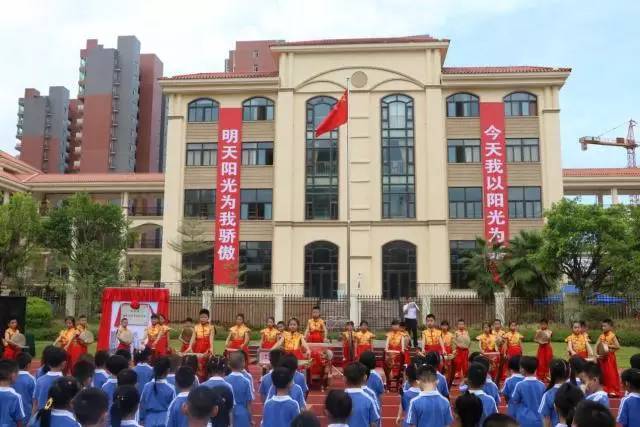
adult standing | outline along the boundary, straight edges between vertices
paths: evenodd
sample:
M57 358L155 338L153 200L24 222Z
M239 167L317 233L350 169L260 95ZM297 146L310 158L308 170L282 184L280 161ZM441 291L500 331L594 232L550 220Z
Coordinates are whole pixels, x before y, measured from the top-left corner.
M412 346L414 347L418 347L418 334L417 330L418 326L418 315L420 311L419 307L413 300L409 300L403 307L403 316L406 327L411 336L413 341Z

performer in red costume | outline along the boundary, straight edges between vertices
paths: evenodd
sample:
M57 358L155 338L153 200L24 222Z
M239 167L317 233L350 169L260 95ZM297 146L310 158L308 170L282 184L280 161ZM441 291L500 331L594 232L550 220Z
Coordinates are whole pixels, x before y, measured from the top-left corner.
M3 342L4 349L3 358L11 360L15 360L22 350L20 347L13 345L11 340L15 335L20 333L18 326L18 320L15 318L11 318L8 323L8 327L5 331Z
M244 314L239 313L236 317L236 324L229 329L229 333L225 343L225 349L233 351L243 351L245 358L245 366L248 366L248 352L249 350L248 345L250 338L250 329L245 324Z
M619 342L613 330L613 320L607 319L602 322L602 329L603 333L599 336L599 347L603 348L602 354L598 354L598 360L602 373L602 383L604 391L613 397L620 397L622 393L616 355L615 353L620 347Z

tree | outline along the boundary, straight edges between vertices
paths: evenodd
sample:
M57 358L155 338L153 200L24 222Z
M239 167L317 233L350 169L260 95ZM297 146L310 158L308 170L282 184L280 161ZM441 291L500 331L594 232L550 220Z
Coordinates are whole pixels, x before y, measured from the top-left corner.
M486 301L493 301L495 292L503 290L502 286L495 281L498 277L500 260L503 254L503 247L491 247L484 239L476 238L476 244L475 249L470 250L463 255L461 261L466 274L468 278L469 287L475 290L480 298Z
M181 282L189 287L194 284L203 285L203 276L208 273L211 267L208 261L207 251L212 252L212 245L210 241L203 240L202 236L205 235L204 224L196 219L183 219L178 228L178 238L174 241L169 241L168 244L173 250L181 254L181 259L180 264L171 266L181 274Z
M135 280L138 287L143 280L159 281L160 277L160 258L155 256L153 257L133 256L129 262L127 276L128 280Z
M23 288L29 268L38 251L38 239L41 228L41 222L36 201L27 193L15 193L10 199L8 204L0 205L0 285L7 279L18 289Z

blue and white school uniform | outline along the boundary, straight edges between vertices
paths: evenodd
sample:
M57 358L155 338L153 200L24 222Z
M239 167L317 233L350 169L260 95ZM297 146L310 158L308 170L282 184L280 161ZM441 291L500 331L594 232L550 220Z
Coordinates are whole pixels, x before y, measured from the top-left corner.
M624 397L621 401L618 414L617 421L619 423L624 427L640 427L640 393L633 392Z
M493 414L498 412L497 405L495 399L486 393L482 390L469 390L470 393L474 394L481 400L483 408L483 413L478 425L482 425L487 417Z
M509 376L505 381L501 392L507 402L510 400L512 395L515 388L515 385L524 379L524 376L520 374L514 374Z
M232 372L224 379L232 386L234 398L233 416L234 426L239 427L249 427L251 423L251 414L249 408L254 397L251 381L241 372Z
M140 401L140 422L146 427L164 426L167 418L167 414L169 406L175 397L175 389L164 379L158 379L146 384L143 389Z
M418 396L413 398L410 402L408 411L407 422L410 425L414 425L418 427L443 427L448 426L453 422L453 418L449 401L436 390L420 392Z
M375 393L376 399L379 407L381 403L381 397L385 391L384 384L380 375L375 369L371 370L367 381L366 386Z
M22 401L22 406L25 416L23 425L26 425L32 413L33 399L35 387L35 378L27 371L19 371L17 378L12 387L21 397Z
M51 411L50 426L53 427L82 427L77 421L74 414L70 411L57 409L52 409ZM39 427L41 422L35 421L32 427Z
M249 382L251 387L251 391L253 392L255 391L254 389L253 378L251 374L245 369L244 368L241 372L241 373Z
M188 427L188 420L187 416L183 413L182 408L183 404L186 403L188 396L189 392L179 392L170 404L167 413L166 427Z
M403 412L404 412L403 427L408 427L409 423L407 422L408 416L408 412L411 400L419 395L421 391L419 387L410 387L405 391L404 391L401 397L401 404Z
M106 394L108 398L109 408L110 408L113 402L113 397L115 392L117 388L117 379L111 377L107 379L107 380L103 385L102 387L102 391Z
M224 378L219 376L213 376L203 383L202 382L202 386L205 386L212 389L217 386L221 386L225 387L231 391L232 395L233 395L233 389L231 385L227 382L226 382ZM235 402L235 398L234 396L234 400Z
M366 385L362 386L363 391L367 394L372 398L373 398L377 408L380 413L381 411L381 402L378 398L377 394L371 389L367 386Z
M145 363L138 363L133 369L137 375L137 379L136 386L139 392L141 393L147 383L151 382L153 380L154 376L153 368L149 364Z
M297 402L302 411L306 408L306 401L301 387L297 384L292 384L289 390L288 395ZM267 395L267 400L275 396L276 394L276 389L272 384Z
M175 388L176 387L175 378L175 374L169 374L166 378L167 382ZM199 381L197 377L195 377L193 385L193 388L195 388L199 386Z
M380 420L380 413L377 408L376 401L360 388L348 388L344 391L348 393L352 400L352 411L347 423L351 427L369 427L373 423L378 423Z
M273 383L271 378L272 370L262 376L259 387L258 391L262 398L262 400L264 403L267 399L269 391Z
M449 398L449 392L448 383L446 378L443 374L438 371L436 371L437 379L436 389L443 397L448 398Z
M263 410L262 427L276 427L289 426L294 418L299 414L301 409L297 402L287 395L282 396L277 395L270 398L265 402Z
M608 408L610 408L609 398L606 392L602 390L593 393L587 396L586 395L586 400L588 400L596 402L601 404Z
M120 424L121 426L136 427L143 427L135 420L122 420Z
M541 403L539 407L538 411L543 418L550 417L551 426L556 426L559 422L559 417L555 408L555 404L554 403L556 394L561 386L561 384L556 384L550 389L544 392Z
M37 402L37 409L43 409L48 399L49 390L55 381L63 377L62 372L56 372L50 371L37 379L33 397Z
M27 416L26 415L23 408L23 402L20 394L11 387L0 387L0 426L14 426L19 422L23 422Z
M294 374L293 382L299 386L302 390L305 395L308 393L309 389L307 384L305 375L301 372L297 370Z
M545 385L535 377L525 377L521 382L516 385L509 407L508 412L511 416L517 420L521 427L538 427L543 425L543 418L539 411L540 406L545 390Z
M45 375L44 369L45 365L42 365L37 369L35 377L37 379L42 376Z
M488 395L493 398L497 406L500 402L500 396L499 391L495 383L491 380L488 377L485 383L481 389ZM459 387L460 392L461 394L467 391L469 388L467 384L466 384Z
M108 379L109 378L109 374L103 369L95 369L94 374L92 381L93 387L101 389L104 384Z

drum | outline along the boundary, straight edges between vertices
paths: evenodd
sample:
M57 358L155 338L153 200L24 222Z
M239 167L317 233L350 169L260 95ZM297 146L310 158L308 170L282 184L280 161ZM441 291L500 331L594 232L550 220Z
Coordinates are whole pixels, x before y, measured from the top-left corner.
M194 329L189 327L184 327L186 328L183 328L181 333L179 337L179 340L184 343L189 343L193 335Z
M456 346L456 348L469 348L471 343L471 338L467 335L458 335L454 338L454 342Z
M270 350L259 350L258 355L258 364L264 366L269 366L270 364Z
M600 356L605 356L610 352L609 347L607 343L599 340L596 346L596 352L597 356L602 357Z
M84 331L79 334L78 338L86 345L91 344L95 341L93 333L87 329L84 330Z
M25 348L29 348L26 344L26 338L24 334L17 332L19 333L14 334L9 341L14 347Z
M535 335L534 340L541 343L549 343L551 336L550 332L547 330L538 330Z
M490 361L491 366L490 371L492 371L498 368L500 360L501 353L499 352L486 352L481 354Z
M133 333L129 330L123 330L118 334L118 338L123 344L130 345L133 341Z
M503 336L498 335L497 337L496 335L495 345L497 349L498 349L502 348L505 342L505 340Z

